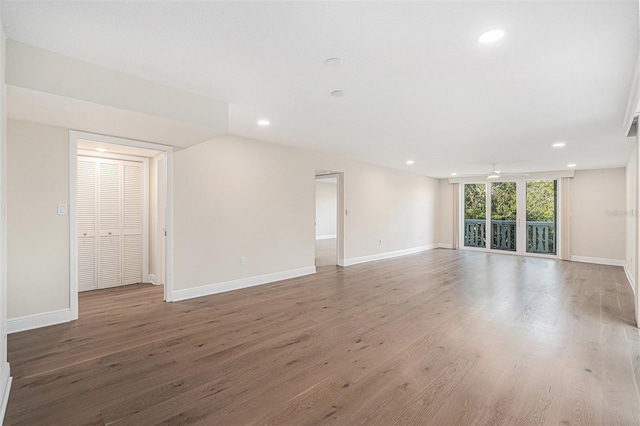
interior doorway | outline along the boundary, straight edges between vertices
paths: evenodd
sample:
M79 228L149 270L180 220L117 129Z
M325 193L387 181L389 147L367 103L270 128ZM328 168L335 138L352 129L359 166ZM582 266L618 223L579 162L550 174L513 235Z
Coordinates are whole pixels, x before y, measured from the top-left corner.
M340 177L338 174L327 172L321 172L316 174L316 205L315 228L315 263L316 267L327 266L334 266L339 265L338 249L338 234L339 216L338 212L339 196L339 181Z
M70 301L73 319L78 319L78 292L125 286L135 284L164 285L164 300L171 301L171 282L170 221L171 203L170 184L172 147L80 132L70 132L69 150L71 258Z

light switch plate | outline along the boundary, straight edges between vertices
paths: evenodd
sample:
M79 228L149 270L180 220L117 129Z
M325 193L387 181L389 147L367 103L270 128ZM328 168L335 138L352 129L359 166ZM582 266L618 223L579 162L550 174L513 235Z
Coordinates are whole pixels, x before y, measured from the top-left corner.
M58 215L67 215L68 213L68 211L67 204L59 203L57 206L57 211Z

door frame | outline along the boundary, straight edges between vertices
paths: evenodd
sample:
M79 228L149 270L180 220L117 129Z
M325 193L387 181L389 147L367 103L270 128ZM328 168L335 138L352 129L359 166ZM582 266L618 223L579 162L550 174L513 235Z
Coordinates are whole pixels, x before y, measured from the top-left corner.
M173 236L172 206L173 200L172 194L173 176L173 147L152 143L79 131L69 130L68 170L69 176L69 228L70 241L69 302L71 313L71 320L78 320L78 267L77 226L77 202L76 198L77 174L77 151L78 139L84 139L99 142L154 150L164 152L165 158L165 172L166 204L165 215L167 234L165 241L165 250L166 256L165 271L164 300L168 302L172 301L173 274L173 254L172 250Z
M459 182L459 200L460 212L458 220L460 232L458 238L458 246L464 250L521 256L536 257L552 259L560 259L561 247L561 222L562 207L561 202L562 196L561 192L560 177L544 176L528 176L513 179L507 178L494 179L490 180L468 179ZM555 223L556 231L555 254L549 254L531 253L526 251L526 182L534 180L556 180L556 204ZM516 234L516 251L510 251L491 248L491 188L490 184L496 182L516 182L517 205ZM465 214L464 209L465 204L464 187L467 184L486 184L486 223L490 224L487 228L486 246L484 248L480 247L468 247L464 245L465 230L464 221ZM524 217L525 226L521 226Z

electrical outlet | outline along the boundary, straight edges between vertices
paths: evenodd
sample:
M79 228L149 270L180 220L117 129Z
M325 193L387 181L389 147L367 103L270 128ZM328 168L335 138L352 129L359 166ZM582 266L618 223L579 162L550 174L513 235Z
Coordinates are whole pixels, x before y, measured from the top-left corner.
M240 259L240 265L244 265L246 264L246 260L244 256L241 256Z
M67 215L68 213L67 204L60 203L58 204L57 205L57 214L60 215Z

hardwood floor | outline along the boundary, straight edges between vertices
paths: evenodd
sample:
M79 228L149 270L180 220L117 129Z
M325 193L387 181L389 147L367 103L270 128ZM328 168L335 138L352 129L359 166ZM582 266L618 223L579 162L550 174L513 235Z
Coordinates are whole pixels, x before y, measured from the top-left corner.
M162 288L144 285L80 294L80 321L9 336L9 358L14 379L5 424L43 425L250 424L329 424L512 425L640 425L640 402L637 385L640 372L640 334L633 324L633 295L622 268L535 258L446 250L435 250L415 255L345 268L321 267L315 275L177 303L162 303Z
M337 264L336 249L336 245L337 243L335 238L329 239L316 240L315 245L316 249L315 260L316 267L323 266L334 266Z

